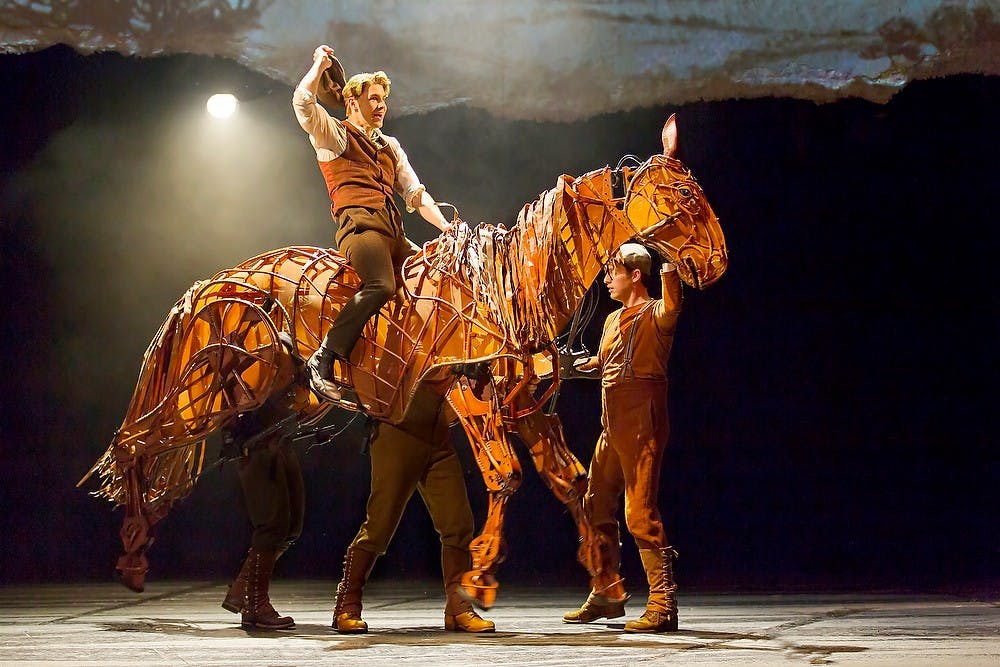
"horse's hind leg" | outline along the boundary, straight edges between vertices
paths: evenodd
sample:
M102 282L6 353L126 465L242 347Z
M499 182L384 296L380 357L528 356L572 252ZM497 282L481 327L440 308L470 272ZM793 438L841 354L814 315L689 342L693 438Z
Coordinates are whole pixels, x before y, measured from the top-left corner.
M576 557L590 574L595 591L614 587L618 577L612 573L604 573L601 569L601 557L602 543L605 539L599 531L594 530L584 509L583 502L587 487L587 475L583 466L566 444L559 418L556 414L548 415L539 410L535 410L516 420L516 426L519 437L528 446L534 464L540 475L557 499L566 506L577 527L581 543ZM610 576L615 579L606 581Z
M124 553L119 557L115 568L120 572L123 585L136 592L143 592L145 577L148 570L148 561L145 553L152 541L153 523L143 510L142 495L140 491L137 466L134 462L124 470L124 482L127 501L125 505L125 515L120 532Z
M479 397L464 375L454 385L448 396L449 402L456 412L469 440L473 455L479 467L489 494L488 516L483 528L469 546L472 557L472 569L463 576L462 586L465 596L482 609L489 609L495 600L498 585L494 574L495 566L503 561L503 524L508 500L520 485L522 475L519 462L508 440L500 414L500 409L490 384L485 389L490 395L485 399Z

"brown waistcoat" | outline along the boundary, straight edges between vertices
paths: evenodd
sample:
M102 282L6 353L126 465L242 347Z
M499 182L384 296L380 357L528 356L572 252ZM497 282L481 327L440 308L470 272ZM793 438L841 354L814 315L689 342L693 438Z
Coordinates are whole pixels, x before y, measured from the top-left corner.
M363 207L375 210L390 208L390 217L399 221L400 214L393 200L397 157L387 142L378 146L361 131L348 122L341 122L347 131L347 144L343 154L332 160L318 162L326 182L331 202L331 212L335 219L343 209L350 207Z

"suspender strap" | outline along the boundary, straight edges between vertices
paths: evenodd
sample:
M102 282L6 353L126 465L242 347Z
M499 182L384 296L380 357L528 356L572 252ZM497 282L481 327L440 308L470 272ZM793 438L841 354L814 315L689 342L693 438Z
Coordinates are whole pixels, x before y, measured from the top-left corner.
M635 375L632 367L632 363L636 333L640 320L649 309L655 305L655 301L650 299L641 309L632 320L632 324L625 350L624 359L624 367L626 376L630 379L634 379Z

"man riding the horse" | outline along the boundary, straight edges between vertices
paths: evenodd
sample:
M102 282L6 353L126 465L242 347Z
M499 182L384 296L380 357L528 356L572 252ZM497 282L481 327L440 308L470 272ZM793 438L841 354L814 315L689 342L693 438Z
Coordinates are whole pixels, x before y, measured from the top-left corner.
M314 50L313 63L293 93L293 107L297 120L312 142L331 200L331 214L338 224L335 239L339 250L359 276L362 288L344 306L320 346L308 361L314 390L335 402L345 398L346 388L334 383L333 362L347 362L366 324L398 290L403 261L418 250L405 238L400 212L393 198L394 191L402 196L408 212L416 211L431 224L443 231L451 227L434 201L420 182L398 140L381 132L387 109L390 81L384 72L357 74L344 83L344 70L329 46L321 45ZM346 106L346 120L340 120L330 115L316 100L332 107Z

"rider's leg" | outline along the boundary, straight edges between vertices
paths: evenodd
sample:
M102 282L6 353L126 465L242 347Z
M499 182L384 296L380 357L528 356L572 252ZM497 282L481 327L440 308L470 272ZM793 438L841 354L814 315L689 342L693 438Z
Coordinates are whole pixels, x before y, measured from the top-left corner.
M347 361L366 324L396 292L396 271L393 261L394 240L376 231L361 231L346 235L340 242L340 250L361 280L361 288L344 306L333 323L320 347L309 360L309 368L322 379L328 381L332 380L332 366L335 359Z
M420 251L420 247L401 234L395 240L395 245L392 252L392 257L395 273L395 283L396 287L395 296L398 300L402 301L404 296L403 285L402 267L406 259Z

